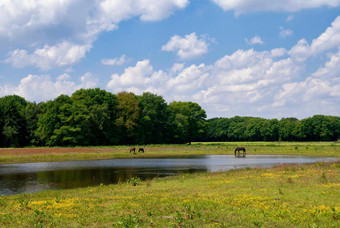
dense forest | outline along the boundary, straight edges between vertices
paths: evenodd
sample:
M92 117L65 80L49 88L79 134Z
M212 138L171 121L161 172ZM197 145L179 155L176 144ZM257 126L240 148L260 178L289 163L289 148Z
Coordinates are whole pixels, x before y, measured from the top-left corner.
M96 146L103 145L136 144L183 143L194 141L323 141L334 141L340 138L340 117L318 115L300 120L295 118L269 119L250 117L217 118L207 119L206 113L197 103L176 101L169 104L160 96L147 92L139 96L132 93L122 92L115 94L98 89L80 89L70 96L62 95L53 100L36 104L27 101L23 98L16 95L7 96L0 98L0 147L53 146Z

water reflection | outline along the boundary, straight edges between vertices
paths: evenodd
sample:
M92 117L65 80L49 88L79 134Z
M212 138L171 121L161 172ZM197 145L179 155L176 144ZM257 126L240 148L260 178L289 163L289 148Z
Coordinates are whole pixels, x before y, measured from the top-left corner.
M270 167L276 164L289 163L308 163L322 161L334 161L338 158L329 158L294 156L248 156L245 158L236 158L230 155L211 155L209 156L199 156L187 158L171 158L149 159L122 159L106 160L84 161L52 162L31 163L17 164L4 164L0 165L0 195L7 195L25 192L30 193L48 189L65 189L82 187L116 183L125 181L132 177L137 176L143 179L149 179L155 177L162 177L172 175L177 175L183 173L223 171L233 169L251 167Z

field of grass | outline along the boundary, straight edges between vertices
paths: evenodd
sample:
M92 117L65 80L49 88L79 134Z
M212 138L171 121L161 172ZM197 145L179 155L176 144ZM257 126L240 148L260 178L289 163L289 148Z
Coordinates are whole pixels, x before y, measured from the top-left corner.
M221 154L227 154L232 155L237 146L244 146L247 150L247 154L254 155L262 154L291 155L325 156L340 157L340 142L235 142L205 143L194 142L190 145L144 145L145 153L137 153L134 155L129 153L129 146L95 147L77 147L55 148L4 148L0 149L0 163L34 162L45 161L87 160L94 159L132 158L139 157L137 158L145 157L149 158L156 157L166 157L187 156L198 155Z
M11 196L0 196L0 227L135 227L328 227L340 227L340 162L336 163L320 163L305 165L295 165L289 166L283 165L268 169L253 169L235 170L217 173L187 174L180 176L157 179L141 182L137 179L132 179L127 183L70 190L48 191L32 194L26 194Z

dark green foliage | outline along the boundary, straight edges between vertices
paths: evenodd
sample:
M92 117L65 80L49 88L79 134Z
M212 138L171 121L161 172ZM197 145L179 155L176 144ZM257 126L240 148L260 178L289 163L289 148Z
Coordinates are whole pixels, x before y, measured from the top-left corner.
M172 134L176 143L179 143L195 141L202 139L205 134L206 116L206 112L196 103L190 102L179 102L175 101L169 104L169 108L170 112L169 121Z
M138 97L139 103L141 110L141 114L138 127L139 144L149 144L153 143L160 144L169 141L169 137L171 137L167 134L169 131L169 126L167 120L169 115L169 111L167 107L168 106L163 97L147 92Z
M6 96L0 99L0 147L21 147L26 145L29 140L29 133L27 129L26 120L25 109L28 103L24 98L14 95L10 96Z
M339 136L340 127L339 123L339 119L340 118L331 116L315 115L313 117L301 120L301 125L299 134L303 136L305 140L310 141L334 141L338 139L340 135Z
M78 122L78 126L81 130L80 135L81 135L80 140L76 145L110 145L118 143L118 130L115 124L115 122L118 116L118 108L117 110L118 103L117 98L114 94L98 89L82 89L75 92L71 97L75 111L78 112L77 117L79 118L75 121Z
M79 145L83 146L98 145L109 145L118 143L117 135L117 131L115 123L117 116L117 106L118 104L116 96L103 90L97 89L82 89L77 91L70 97L66 95L62 95L54 100L41 105L42 112L38 117L38 126L37 135L41 143L41 144L51 146L74 146Z
M279 140L284 141L292 141L297 140L296 127L296 126L299 121L298 119L294 118L282 118L279 122Z
M140 110L139 103L135 94L131 93L123 92L117 93L118 105L118 117L115 122L117 127L119 131L120 141L121 144L135 144L138 140L137 128L140 117Z
M38 141L35 134L37 129L38 115L40 113L40 109L38 105L35 103L28 103L25 108L26 127L27 135L27 141L28 145L38 145Z
M59 97L52 101L47 102L43 109L41 114L38 119L38 129L37 133L40 133L39 137L42 143L51 146L59 146L76 145L77 143L80 131L79 124L83 119L85 117L77 115L82 111L74 107L73 102L69 96L65 95L60 95Z
M250 117L215 118L206 120L206 112L196 103L175 101L169 104L160 96L147 92L138 97L134 93L121 92L116 95L97 88L95 89L80 89L70 96L62 95L53 100L37 104L26 101L24 98L14 95L0 98L0 147L49 146L92 146L126 144L140 144L183 143L194 141L337 141L340 137L340 117L319 115L300 120L295 118L269 119Z
M215 118L208 120L206 141L335 141L339 139L340 135L340 117L331 116L315 115L315 116L301 120L301 121L295 118L282 118L280 121L276 119L270 119L272 120L252 117L242 117L236 116L232 118Z

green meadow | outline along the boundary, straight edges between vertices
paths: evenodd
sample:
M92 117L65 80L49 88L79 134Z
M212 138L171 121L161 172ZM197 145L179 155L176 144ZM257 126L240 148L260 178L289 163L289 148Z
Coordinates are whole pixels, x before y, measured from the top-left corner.
M299 165L281 165L267 169L246 169L212 173L184 174L176 177L156 178L144 181L134 177L126 182L113 185L106 185L68 190L52 190L31 194L24 194L8 196L0 196L0 227L7 227L340 227L340 162ZM145 153L129 154L129 146L103 147L99 148L95 147L49 148L26 148L19 151L12 149L0 150L1 163L14 162L51 161L97 159L155 157L168 157L219 154L228 154L232 155L236 146L242 146L246 147L248 155L264 154L318 156L340 157L340 142L253 142L195 143L188 145L144 145ZM38 149L47 153L36 153ZM16 153L12 156L10 150ZM26 149L29 153L25 154Z
M246 169L215 173L187 174L180 176L149 180L141 182L138 178L131 178L128 182L115 185L101 186L69 190L53 191L0 197L0 223L2 227L328 227L340 227L340 162L336 163L320 163L305 165L283 165L268 169Z

